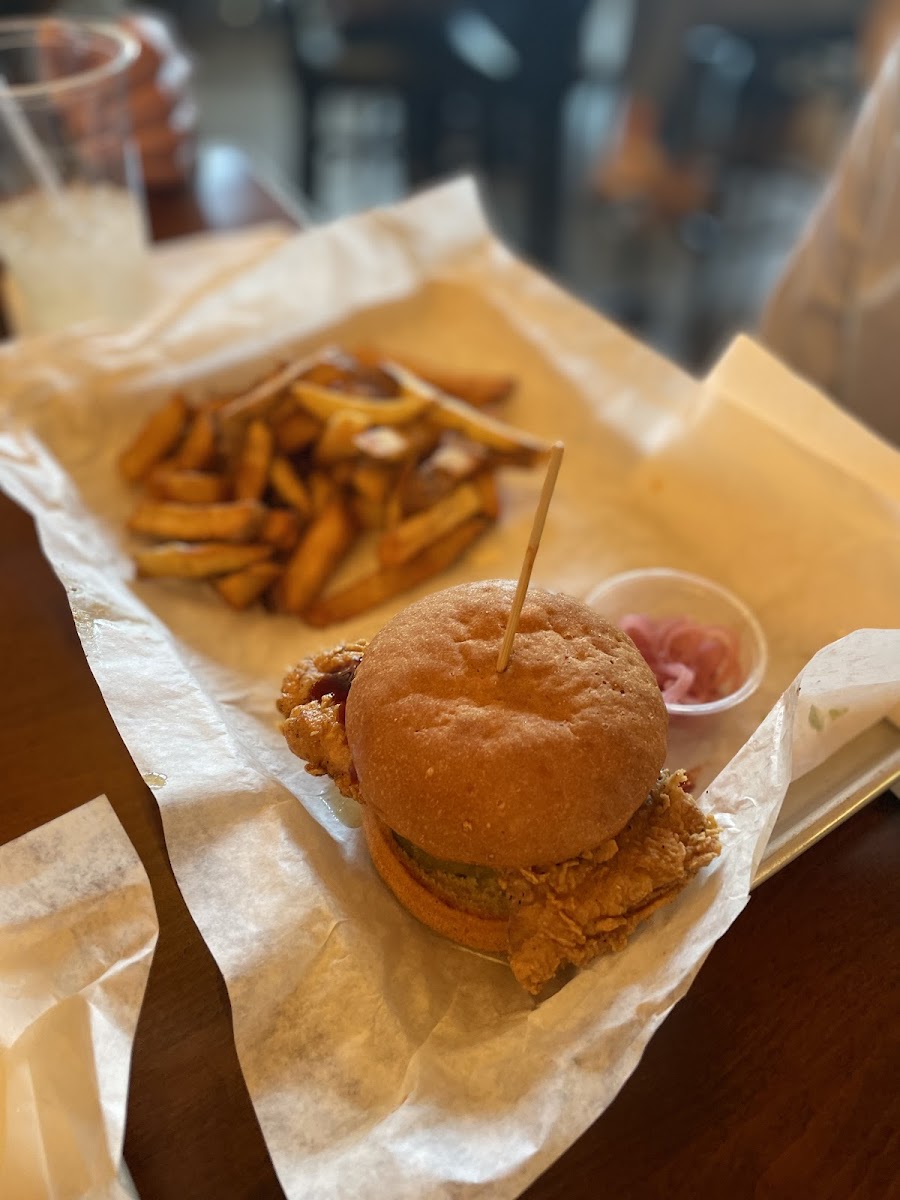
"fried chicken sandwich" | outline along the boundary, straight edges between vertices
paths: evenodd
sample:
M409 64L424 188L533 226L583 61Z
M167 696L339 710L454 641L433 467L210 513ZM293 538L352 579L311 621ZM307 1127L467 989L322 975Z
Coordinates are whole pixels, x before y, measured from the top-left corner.
M353 642L301 663L285 678L279 704L286 741L313 774L329 774L343 793L362 803L365 835L375 868L403 906L438 932L473 949L506 953L519 983L536 995L560 970L622 948L638 925L671 900L720 850L715 819L703 813L686 790L684 772L666 773L667 716L657 681L629 637L571 596L529 589L506 672L495 669L515 586L502 580L461 585L426 597L397 614L369 643Z

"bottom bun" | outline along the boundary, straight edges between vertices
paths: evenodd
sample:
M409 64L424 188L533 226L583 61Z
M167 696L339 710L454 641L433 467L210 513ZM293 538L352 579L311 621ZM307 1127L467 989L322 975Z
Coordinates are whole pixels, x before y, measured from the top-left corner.
M407 867L404 853L389 828L370 810L363 806L363 828L371 858L381 878L404 907L423 923L442 935L471 949L488 952L507 952L508 919L481 914L455 906L433 891Z

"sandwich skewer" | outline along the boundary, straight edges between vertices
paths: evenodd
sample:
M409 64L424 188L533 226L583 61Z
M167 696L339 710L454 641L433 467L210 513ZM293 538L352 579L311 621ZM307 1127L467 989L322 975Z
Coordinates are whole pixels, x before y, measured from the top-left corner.
M502 673L506 670L510 659L513 644L550 504L561 465L565 445L559 440L552 446L550 457L514 597L497 661L497 673Z

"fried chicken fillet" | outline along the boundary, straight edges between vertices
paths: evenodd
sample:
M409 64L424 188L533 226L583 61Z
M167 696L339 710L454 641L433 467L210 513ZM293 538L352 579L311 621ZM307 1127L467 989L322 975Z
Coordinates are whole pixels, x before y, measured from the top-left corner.
M596 957L622 949L637 927L663 905L671 902L696 874L721 852L715 818L702 812L685 789L685 772L669 773L655 768L658 773L625 823L589 849L544 865L509 865L451 859L423 850L424 837L416 842L367 807L366 828L376 867L404 904L428 924L468 945L507 952L515 977L530 992L537 995L562 969L584 965ZM366 788L360 786L346 730L346 709L353 682L367 651L366 642L356 641L303 661L285 679L277 706L284 718L283 733L292 751L304 760L310 773L331 775L342 793L367 805ZM459 915L459 921L448 924L434 908L439 904ZM490 736L485 713L485 737ZM470 932L479 921L477 936Z

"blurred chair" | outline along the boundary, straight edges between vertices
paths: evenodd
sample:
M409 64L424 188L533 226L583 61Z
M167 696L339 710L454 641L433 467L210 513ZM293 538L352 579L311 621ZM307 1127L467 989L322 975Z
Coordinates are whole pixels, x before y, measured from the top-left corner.
M787 139L797 107L827 88L849 109L855 97L852 73L854 30L849 24L798 30L726 29L715 26L697 26L685 37L683 82L666 115L665 142L679 159L701 163L711 183L707 207L674 222L641 203L613 206L606 218L615 233L611 275L620 281L613 304L614 313L631 328L642 332L653 325L661 244L676 238L685 252L688 268L683 293L679 356L695 369L704 369L730 332L728 307L722 303L738 257L760 235L761 203L788 170L811 175L822 167L821 161L800 167Z
M705 156L722 172L734 162L769 164L785 151L784 133L798 104L819 88L839 86L845 103L852 103L855 91L853 64L856 30L850 22L815 28L770 30L745 27L730 31L716 26L698 26L689 32L684 49L686 64L685 82L669 116L666 138L677 154L698 153Z
M773 32L746 27L733 31L701 26L692 31L685 46L689 67L680 109L677 105L671 136L679 151L689 150L704 157L715 183L709 208L683 223L680 232L693 256L691 316L686 328L690 359L704 365L718 349L724 336L718 273L729 270L732 246L751 237L759 216L748 201L748 180L774 179L790 167L812 174L822 168L820 147L819 161L802 163L790 138L794 116L800 107L828 90L849 110L857 95L853 67L856 30L851 24ZM757 197L771 190L770 182Z
M552 264L556 256L563 184L563 133L565 100L578 72L577 48L580 22L589 0L554 0L553 4L520 0L437 0L331 3L327 0L290 0L285 6L302 109L301 140L302 182L310 197L316 198L320 137L319 106L326 93L355 90L388 93L400 99L404 114L404 155L408 180L414 187L439 176L445 167L443 153L455 111L469 108L468 135L473 147L468 165L491 167L501 155L511 160L523 180L525 209L525 250L541 263ZM502 124L512 116L521 127L507 137Z

